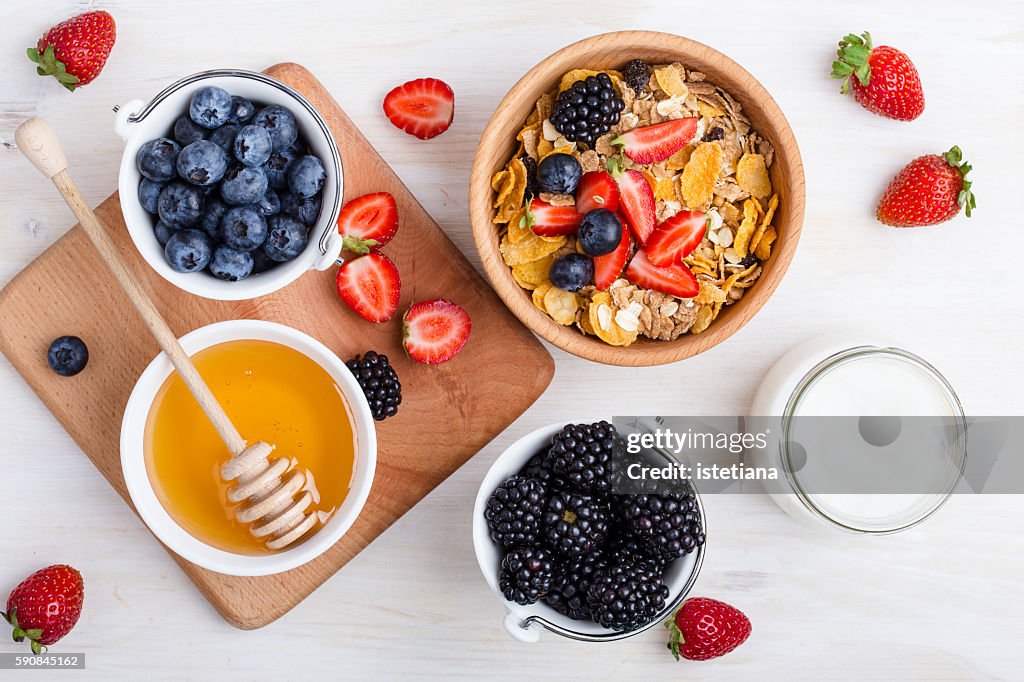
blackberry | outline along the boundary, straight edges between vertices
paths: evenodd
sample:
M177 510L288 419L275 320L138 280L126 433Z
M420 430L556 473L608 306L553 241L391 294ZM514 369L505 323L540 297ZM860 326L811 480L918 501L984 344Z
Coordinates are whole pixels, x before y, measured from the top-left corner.
M643 540L633 535L628 528L616 528L611 534L606 545L605 554L609 564L622 563L646 563L656 568L659 572L663 572L668 563L667 559L652 551L648 544Z
M618 95L608 74L601 73L578 81L560 94L555 103L550 119L556 130L568 140L573 141L592 147L597 138L607 133L618 123L625 103Z
M587 598L593 620L603 627L626 632L635 630L649 623L664 609L669 593L668 587L663 583L659 571L648 564L627 562L607 566L596 573L588 589Z
M563 615L576 620L588 620L592 618L587 598L587 592L595 574L607 565L601 551L595 551L571 560L562 566L562 573L551 590L544 599L547 604Z
M612 425L606 421L590 424L567 425L558 433L553 436L547 462L552 470L565 476L571 485L580 491L604 493L611 489L613 459L625 454L625 442Z
M530 198L538 196L540 192L537 177L537 162L527 154L523 154L520 158L526 169L526 182L525 197Z
M628 522L632 534L643 541L647 549L653 556L669 561L684 556L703 544L705 538L701 524L695 495L688 485L686 491L652 495L637 495L622 505L622 514Z
M622 73L625 81L630 88L639 96L649 84L651 73L651 67L647 62L641 59L634 59L627 64Z
M508 552L502 560L499 576L499 587L505 599L523 605L528 605L536 602L548 593L555 578L555 567L552 554L545 549L534 547L519 547Z
M387 356L369 350L362 356L357 356L349 360L346 365L356 378L369 403L374 419L380 421L395 415L402 400L401 384L394 369L390 364Z
M546 463L548 453L544 451L533 456L521 472L520 475L540 480L545 486L549 493L559 492L569 488L569 483L565 477L553 471Z
M544 535L550 547L556 552L565 556L580 556L588 553L600 546L608 533L610 516L610 510L607 504L598 498L566 491L553 494L549 499L542 521Z
M543 483L538 479L521 476L511 477L503 482L488 499L484 514L493 540L506 547L525 546L534 546L538 544L541 530L541 521L547 499L547 492Z

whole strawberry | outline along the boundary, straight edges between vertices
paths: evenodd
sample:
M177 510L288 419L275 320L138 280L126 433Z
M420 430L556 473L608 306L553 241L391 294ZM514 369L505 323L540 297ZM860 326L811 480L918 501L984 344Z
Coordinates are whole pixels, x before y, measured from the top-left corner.
M685 601L675 615L673 619L666 624L670 631L668 647L677 661L681 656L689 660L706 660L722 656L732 651L746 640L751 632L751 624L748 618L737 609L723 602L707 598L693 598Z
M41 76L53 76L59 83L72 92L77 88L92 82L101 72L115 43L116 29L113 17L107 11L90 11L67 20L48 30L40 39L36 47L27 49L28 58L37 64L37 73Z
M861 37L850 33L839 42L838 59L833 62L831 76L844 81L840 91L845 95L852 86L856 100L868 110L880 115L898 120L909 121L918 118L924 111L924 95L918 71L907 55L893 47L883 46L873 48L870 34L866 31Z
M895 227L930 226L950 220L963 208L968 218L977 204L971 189L971 182L965 177L972 167L962 160L961 150L956 145L946 153L939 155L925 155L914 160L901 170L889 184L877 206L877 219L883 223Z
M80 617L84 596L84 586L81 574L69 565L53 565L36 572L20 583L8 597L6 613L0 613L13 627L13 639L18 643L28 638L33 653L38 654L45 652L45 646L56 642L67 634L75 625Z

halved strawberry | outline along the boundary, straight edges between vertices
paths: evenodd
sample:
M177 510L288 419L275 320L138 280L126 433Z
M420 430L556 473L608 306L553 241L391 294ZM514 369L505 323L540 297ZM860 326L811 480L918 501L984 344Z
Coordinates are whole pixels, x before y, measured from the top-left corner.
M626 278L631 282L643 288L651 289L682 298L691 298L697 295L700 289L698 281L691 271L684 264L673 264L667 267L657 267L651 263L645 249L640 249L635 254L626 271Z
M420 78L406 83L391 90L384 99L383 108L388 118L395 126L420 139L430 139L444 132L451 125L454 115L454 94L451 88L443 81L433 78Z
M693 140L697 130L698 119L695 117L672 120L648 126L631 129L612 140L612 144L621 145L623 153L636 163L645 164L656 163L666 159Z
M590 211L600 208L604 208L617 213L619 205L619 189L614 179L607 171L592 171L584 174L577 187L575 195L576 199L576 210L580 215L584 215Z
M525 217L523 218L535 234L549 237L573 234L577 231L582 215L578 213L575 206L554 206L535 197L531 202Z
M472 326L470 318L463 308L447 300L437 299L413 304L403 317L403 342L409 357L418 362L426 364L437 364L449 360L458 354L468 339Z
M337 276L337 291L342 300L360 316L371 322L384 322L390 319L398 308L401 285L399 273L393 262L381 253L373 252L345 262L339 269Z
M594 258L594 284L600 290L606 290L620 275L628 259L632 240L629 231L624 229L620 243L615 250L608 254Z
M691 253L702 240L706 232L707 218L702 212L683 210L659 224L645 245L648 259L654 266L663 267L679 261Z
M392 195L387 192L378 192L365 195L351 200L342 207L338 220L339 233L343 236L343 248L359 254L366 254L390 242L397 232L399 226L397 205Z
M617 164L609 163L609 168L618 185L619 191L620 213L625 218L636 239L644 245L656 226L656 207L653 192L648 182L640 172L634 169L623 170Z

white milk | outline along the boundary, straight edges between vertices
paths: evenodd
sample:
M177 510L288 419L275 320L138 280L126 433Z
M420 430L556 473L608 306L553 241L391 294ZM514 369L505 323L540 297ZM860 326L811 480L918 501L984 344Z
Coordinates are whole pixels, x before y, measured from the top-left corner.
M826 434L794 419L788 437L806 448L806 464L793 476L803 492L772 494L773 499L794 517L858 532L892 532L920 522L943 503L955 477L949 445L924 428L922 422L897 417L934 416L962 418L960 405L950 386L939 373L914 355L877 343L859 343L849 336L816 338L793 349L769 371L755 397L751 412L755 416L870 416L876 419L843 421ZM843 480L843 465L848 462L851 473L890 476L899 462L893 458L894 448L905 447L908 440L915 445L926 442L927 446L914 449L925 456L914 460L913 478L922 482L915 490L943 491L929 494L846 494L816 491L836 489L820 482ZM788 468L782 449L749 453L758 465ZM829 460L825 453L835 456L837 444L850 447L858 461L847 461L839 457ZM936 438L934 448L927 440Z

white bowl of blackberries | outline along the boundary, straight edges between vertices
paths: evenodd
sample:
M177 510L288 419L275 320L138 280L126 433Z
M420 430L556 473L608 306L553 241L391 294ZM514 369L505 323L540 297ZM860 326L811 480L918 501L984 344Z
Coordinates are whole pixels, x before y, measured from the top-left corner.
M700 498L689 482L636 483L623 477L631 462L647 463L662 456L656 453L630 454L623 434L609 422L550 425L525 436L500 455L485 476L475 503L473 528L475 553L486 581L506 607L505 629L520 641L537 641L544 630L574 639L593 642L617 640L638 634L669 618L695 583L704 557L706 525Z
M247 299L275 292L309 270L330 268L341 249L335 226L342 198L343 176L338 148L324 119L304 97L280 81L249 71L209 71L184 78L162 91L149 104L137 99L118 108L115 130L126 140L119 178L120 201L127 228L141 255L162 277L182 289L207 298L223 300Z

